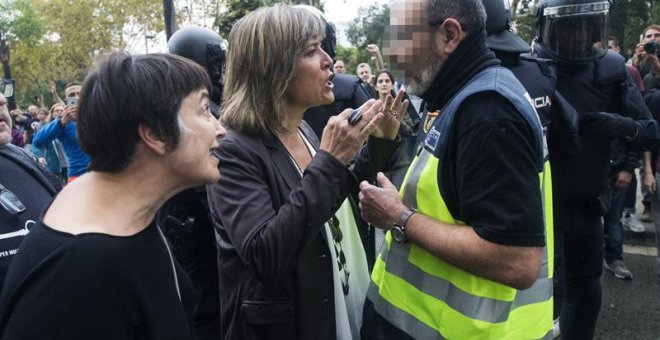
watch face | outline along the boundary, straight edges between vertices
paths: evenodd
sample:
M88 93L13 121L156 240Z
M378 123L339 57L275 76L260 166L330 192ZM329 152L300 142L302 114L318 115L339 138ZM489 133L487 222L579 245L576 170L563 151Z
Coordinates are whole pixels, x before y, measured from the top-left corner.
M396 226L395 224L395 226L391 228L391 230L392 236L396 242L403 243L407 241L405 234L403 230L400 226Z

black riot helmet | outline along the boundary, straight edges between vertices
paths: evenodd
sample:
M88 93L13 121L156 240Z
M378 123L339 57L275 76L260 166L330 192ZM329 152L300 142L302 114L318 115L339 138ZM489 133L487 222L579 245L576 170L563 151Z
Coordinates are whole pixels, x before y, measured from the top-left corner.
M507 0L482 0L487 16L486 26L487 36L487 44L490 50L517 53L526 53L531 51L530 45L512 31L512 24L509 1Z
M537 6L535 17L536 41L542 45L545 52L553 59L566 62L585 62L600 58L607 53L608 36L607 31L610 0L540 0Z
M211 105L211 111L216 117L219 113L218 107L221 104L223 83L222 82L222 73L225 61L226 51L226 43L217 33L210 29L197 26L188 26L178 30L172 35L168 41L168 46L169 52L192 60L206 69L213 86L213 92L211 95L212 103L218 105Z
M332 58L334 63L336 56L336 29L334 24L328 20L324 14L318 9L312 6L306 5L296 5L295 8L302 8L310 11L322 20L325 25L325 37L321 44L322 49Z

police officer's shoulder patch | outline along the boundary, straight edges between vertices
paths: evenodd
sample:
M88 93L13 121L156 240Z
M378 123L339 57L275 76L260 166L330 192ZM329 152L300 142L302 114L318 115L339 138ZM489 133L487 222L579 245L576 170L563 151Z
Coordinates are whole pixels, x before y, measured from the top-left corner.
M424 134L428 134L434 122L438 117L440 115L440 111L431 111L427 113L426 118L424 122L423 129Z

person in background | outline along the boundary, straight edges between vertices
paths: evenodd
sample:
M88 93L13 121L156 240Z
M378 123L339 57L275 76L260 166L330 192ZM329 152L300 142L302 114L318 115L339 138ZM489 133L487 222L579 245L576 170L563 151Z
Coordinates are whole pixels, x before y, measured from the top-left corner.
M407 152L400 152L397 157L391 160L391 170L386 173L388 177L398 189L402 183L412 155L406 151L409 149L408 144L411 140L411 135L412 137L415 133L419 123L415 124L411 118L418 116L410 104L399 128L399 134L402 138L402 148ZM381 69L375 73L375 89L378 94L375 98L385 102L388 96L392 97L396 96L394 89L395 80L393 75L387 69ZM403 98L408 99L406 94Z
M71 182L87 171L87 167L89 163L89 156L79 147L76 128L77 110L77 102L80 96L81 86L79 82L74 82L67 85L65 89L65 99L66 105L62 114L59 118L55 118L48 124L43 127L35 134L33 142L37 148L41 148L57 139L61 143L66 155L68 161L67 178L67 182Z
M336 60L336 61L334 65L334 71L337 75L337 73L342 73L342 74L346 73L346 69L343 60Z
M67 184L68 174L68 162L64 148L59 140L55 140L56 149L59 161L61 167L60 176L63 184ZM52 105L50 109L51 117L51 121L59 117L64 113L65 105L59 102L57 102Z
M651 215L651 199L653 195L648 190L651 181L655 181L653 172L649 173L645 169L652 169L651 163L652 159L650 150L643 153L643 165L640 169L640 175L644 181L638 181L638 177L636 173L632 173L631 181L625 195L623 209L623 216L620 223L625 227L636 233L643 233L645 229L640 220L648 222L652 220ZM634 81L640 93L643 95L645 91L645 87L639 72L633 65L626 65L626 70ZM641 186L643 210L641 215L636 214L637 188L639 183ZM620 54L620 46L617 38L610 36L608 40L608 48Z
M408 105L398 97L384 102L371 99L355 110L348 109L330 118L319 141L314 133L302 119L306 109L334 102L332 58L321 48L327 28L321 17L304 8L276 5L251 12L234 24L228 38L229 44L222 121L229 131L217 151L222 176L219 182L208 187L209 202L217 235L220 282L222 339L358 339L368 279L367 261L357 227L360 221L349 194L357 191L358 180L371 180L400 145L397 135L401 117Z
M217 146L218 124L207 108L211 87L206 71L187 59L167 54L150 54L135 56L117 52L108 55L86 78L77 111L80 146L90 157L89 171L63 189L22 243L21 250L10 268L0 300L0 339L192 339L192 313L193 289L190 281L173 257L164 236L157 225L156 212L165 201L181 190L217 181L220 176L217 167L218 160L210 154Z
M38 148L32 144L31 150L41 164L44 165L47 170L59 178L62 178L62 167L60 163L60 158L65 156L58 153L62 151L58 146L59 142L56 140L42 148ZM37 113L37 118L40 122L35 127L35 132L47 124L51 121L51 112L45 108L40 108Z
M8 112L5 97L0 93L0 293L5 280L10 263L16 256L19 246L44 211L61 188L61 184L39 164L35 158L24 149L11 144L12 137L11 133L13 123Z
M610 202L611 164L611 141L620 140L628 149L645 151L656 146L660 132L656 121L652 119L637 88L625 68L625 61L621 55L607 49L607 26L610 2L598 0L540 0L535 13L536 36L533 48L533 56L557 61L557 90L575 109L579 116L581 147L573 154L561 160L553 160L553 185L554 223L558 231L556 236L564 240L563 266L557 270L558 285L566 288L560 311L560 325L562 339L589 339L593 337L602 301L601 277L604 265L603 243L603 217L609 209Z
M356 72L358 76L364 83L368 84L372 84L372 80L373 76L372 74L371 67L366 63L360 63L357 67Z

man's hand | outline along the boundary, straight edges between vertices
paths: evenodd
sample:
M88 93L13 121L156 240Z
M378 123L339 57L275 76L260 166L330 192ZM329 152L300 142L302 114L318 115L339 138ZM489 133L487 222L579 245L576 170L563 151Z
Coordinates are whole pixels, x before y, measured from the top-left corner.
M377 181L380 187L372 185L365 181L360 184L359 205L362 218L373 225L382 229L389 229L397 220L403 211L408 208L403 203L396 188L381 171L377 175Z
M77 116L77 106L66 106L64 110L60 119L63 125L65 125L72 121L75 121Z
M632 173L624 170L620 171L617 175L617 179L615 185L615 187L619 190L627 190L630 185L632 178Z
M379 47L375 44L368 44L366 48L366 49L372 56L376 56L376 55L380 54Z
M656 75L660 75L660 62L657 54L649 53L645 53L645 60L651 67L653 69L653 73Z
M656 191L656 182L655 175L653 171L646 171L644 172L643 183L643 187L651 193L654 194Z
M56 84L54 80L51 80L49 84L50 93L53 94L55 94L57 90L56 88Z

